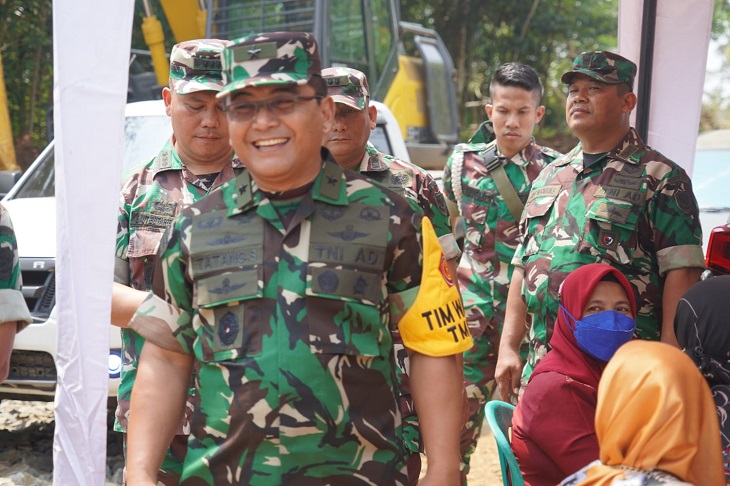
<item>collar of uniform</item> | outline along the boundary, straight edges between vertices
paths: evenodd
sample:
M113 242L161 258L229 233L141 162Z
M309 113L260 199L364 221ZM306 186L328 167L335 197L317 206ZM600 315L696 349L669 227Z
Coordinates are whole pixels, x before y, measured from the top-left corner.
M177 153L173 147L173 136L169 139L168 139L162 149L153 160L151 171L153 177L159 172L167 170L182 170L184 167L182 162ZM235 169L246 167L245 166L236 154L233 154L231 160L231 166Z
M617 160L635 165L640 163L641 156L644 151L644 145L635 129L632 127L617 146L610 150L604 160ZM572 150L553 162L554 166L559 166L572 165L575 171L579 172L583 170L583 159L582 144L578 143ZM592 166L596 166L603 165L603 161Z
M227 208L227 214L229 217L244 212L255 205L254 198L254 194L259 192L248 171L242 171L236 178L224 184L220 189L222 192Z
M631 164L636 165L640 163L641 157L644 151L644 144L635 129L631 127L624 139L613 149L609 152L608 157L613 159L617 159Z
M368 141L366 147L366 151L360 166L360 172L381 172L389 170L390 165L386 157L384 157L382 153L377 150L377 148Z
M166 141L166 142L162 149L158 153L153 160L150 171L153 177L157 175L159 172L167 170L183 170L183 165L181 160L173 148L173 139L172 137Z
M326 148L322 147L321 151L321 155L323 163L319 174L315 180L312 190L312 195L313 199L330 204L339 205L348 205L347 192L347 180L343 168L339 166Z
M521 151L516 154L509 160L516 165L522 167L526 167L535 156L538 150L535 144L534 137L527 146Z
M336 205L348 205L346 186L347 182L343 170L331 156L327 149L322 148L321 155L323 163L320 172L314 182L312 190L313 199ZM241 213L258 204L263 195L248 171L243 171L233 180L221 186L228 209L227 213L229 217Z

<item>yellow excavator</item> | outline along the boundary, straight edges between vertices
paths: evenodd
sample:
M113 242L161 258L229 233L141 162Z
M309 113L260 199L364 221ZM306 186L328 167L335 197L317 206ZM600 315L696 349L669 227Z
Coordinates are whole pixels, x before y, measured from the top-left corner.
M10 121L9 110L7 104L7 96L2 65L2 57L0 54L0 171L17 171L19 168L16 161L12 132Z
M367 73L373 99L384 102L396 116L412 162L425 168L442 169L452 146L459 142L459 135L453 62L442 40L436 32L416 24L401 21L398 0L158 0L176 42L203 37L234 39L254 32L277 31L308 31L318 40L323 67L346 65ZM149 0L144 0L145 16L141 29L150 51L159 85L166 85L168 77L165 40L161 23L153 14Z

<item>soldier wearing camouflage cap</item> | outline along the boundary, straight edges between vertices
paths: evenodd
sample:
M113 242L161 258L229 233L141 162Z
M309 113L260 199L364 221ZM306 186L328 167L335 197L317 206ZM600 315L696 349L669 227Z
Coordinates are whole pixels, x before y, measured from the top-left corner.
M461 255L453 234L444 198L436 182L429 173L415 165L379 151L369 140L371 130L376 127L377 109L370 102L367 78L361 71L346 67L333 67L322 70L322 75L327 85L328 93L335 102L335 119L331 130L325 135L323 143L340 166L354 170L417 204L431 221L441 244L451 272L455 275L457 258ZM409 366L407 352L396 336L396 361L399 365L399 382L401 386L401 410L404 417L406 445L411 453L408 470L412 485L418 480L421 462L419 450L422 449L416 414L410 396L407 372Z
M17 244L10 216L6 208L0 204L0 384L8 377L11 353L16 333L23 329L33 321L21 291L22 281L18 256Z
M130 476L139 484L154 484L154 472L174 425L169 413L181 407L190 369L196 364L196 404L183 481L211 485L352 484L405 485L405 457L393 359L393 332L397 327L411 354L412 387L430 460L428 478L436 485L458 484L458 433L460 424L459 377L455 355L471 344L457 288L444 270L442 251L430 222L400 196L356 173L339 167L320 146L334 119L334 102L326 95L316 43L309 33L259 33L233 42L223 53L225 87L219 96L224 100L233 146L249 170L180 214L160 246L153 291L131 323L148 338L133 399L130 444Z
M511 285L496 374L502 398L515 393L519 383L522 364L517 350L525 332L526 313L532 314L532 324L529 330L530 352L522 374L523 385L527 382L536 363L545 355L557 314L560 284L569 272L587 263L606 263L620 270L630 281L635 291L639 308L635 336L641 339L660 340L677 346L673 328L673 319L678 301L686 289L698 280L704 265L698 209L689 178L682 168L645 144L630 124L629 116L636 104L636 95L632 92L636 65L616 53L600 51L581 53L561 79L568 86L566 121L580 142L575 148L548 166L533 184L520 224L523 240L516 252L513 262L516 266Z
M123 368L118 394L118 406L116 411L115 430L123 433L126 441L131 393L136 379L138 362L144 340L138 333L125 327L151 287L156 249L165 230L182 208L202 198L211 191L244 170L243 164L234 155L228 139L227 120L216 95L223 87L220 56L227 41L212 39L201 39L178 43L171 50L169 86L162 89L162 95L173 129L172 137L154 158L124 175L119 209L115 267L115 281L112 305L112 323L121 327ZM157 479L167 486L178 484L186 449L193 403L192 390L186 407L186 417L180 422Z

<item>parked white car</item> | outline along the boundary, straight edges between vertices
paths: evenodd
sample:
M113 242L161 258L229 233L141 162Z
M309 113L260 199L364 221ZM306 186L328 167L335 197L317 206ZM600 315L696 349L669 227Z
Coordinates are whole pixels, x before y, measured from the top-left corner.
M23 283L23 294L33 316L33 323L16 336L8 379L0 385L0 398L36 400L53 400L57 378L55 363L58 325L55 310L56 211L55 198L54 144L51 142L2 201L10 212L17 238ZM171 135L171 126L162 101L145 101L128 104L126 108L124 170L149 160ZM377 127L371 132L371 141L379 150L409 161L406 146L395 118L384 104L373 102L378 110ZM109 370L109 397L116 397L121 369L121 342L119 329L108 324L110 339Z

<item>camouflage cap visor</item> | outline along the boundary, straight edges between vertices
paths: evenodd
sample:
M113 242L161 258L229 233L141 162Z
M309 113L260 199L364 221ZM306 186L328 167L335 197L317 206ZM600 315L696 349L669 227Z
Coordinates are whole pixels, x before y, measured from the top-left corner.
M205 91L210 90L220 92L224 86L222 79L207 75L189 76L181 78L173 77L172 71L171 69L170 81L172 89L179 94L187 94L199 91Z
M222 59L224 88L216 97L223 98L233 92L252 87L276 85L304 85L315 75L319 75L320 71L319 57L314 40L309 34L299 33L274 33L248 37L235 42L223 50Z
M334 102L343 104L357 110L364 110L369 95L365 75L359 71L339 67L337 68L327 68L322 71L322 76L327 85L328 95L333 98Z
M575 74L583 74L598 81L608 84L617 84L626 83L629 87L633 89L633 83L636 72L636 65L632 62L614 53L608 52L584 52L577 57L574 61L572 70L563 74L561 78L562 83L566 84L570 84Z
M197 40L181 42L173 47L170 57L170 84L172 89L179 94L186 94L204 90L220 91L224 85L222 78L222 67L220 57L222 51L227 42L216 39L199 39Z

